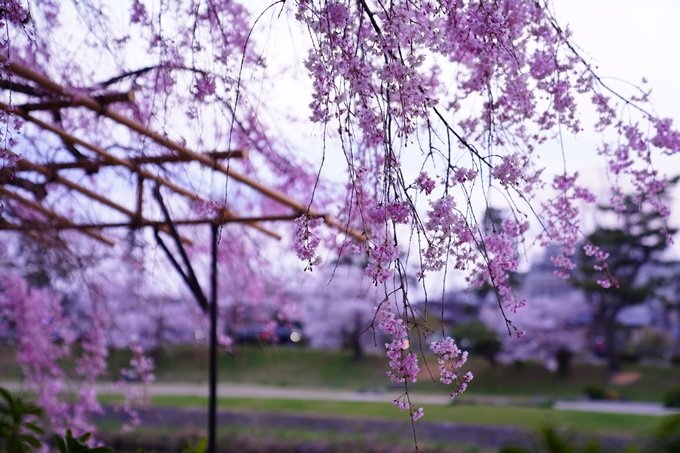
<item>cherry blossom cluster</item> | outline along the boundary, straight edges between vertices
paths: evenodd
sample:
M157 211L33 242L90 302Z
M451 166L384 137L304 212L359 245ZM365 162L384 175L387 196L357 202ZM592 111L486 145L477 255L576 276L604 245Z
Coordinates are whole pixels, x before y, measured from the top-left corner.
M387 374L393 382L402 383L408 382L415 383L420 369L418 365L418 359L416 354L410 351L410 342L408 329L403 320L396 317L392 310L384 303L379 306L377 313L378 323L378 329L387 334L392 336L392 341L385 344L387 355L390 360L389 364L393 371L388 371Z
M546 222L546 231L544 239L545 244L554 241L561 244L560 254L551 258L556 267L555 275L567 279L569 275L568 271L576 267L570 257L574 254L574 248L581 237L579 209L577 202L594 203L596 199L590 191L583 187L576 184L578 173L571 175L555 175L553 182L553 188L556 192L557 196L543 205L544 209L543 217Z
M562 126L577 134L581 129L577 113L577 94L588 92L599 115L599 130L612 129L627 140L617 147L603 147L601 153L609 158L610 169L615 173L626 170L640 193L658 193L663 187L663 177L651 169L632 170L632 151L637 161L648 162L650 144L674 153L679 141L671 121L642 114L656 130L654 137L644 138L639 125L616 119L616 104L602 92L608 90L570 42L570 31L559 27L545 4L506 0L491 4L481 1L467 2L395 1L386 9L376 2L319 1L297 1L296 17L308 27L314 40L306 62L313 84L312 120L323 122L342 117L345 125L339 131L357 142L351 159L379 163L385 180L390 181L375 193L385 208L402 198L404 187L393 186L400 178L400 156L392 145L394 136L406 138L421 126L430 132L441 133L434 119L444 119L443 129L455 134L460 148L467 149L480 166L489 166L494 183L509 191L515 191L529 202L544 185L542 168L535 168L536 150ZM421 277L425 271L440 270L450 258L463 270L476 259L489 260L474 234L474 222L464 216L436 215L436 211L453 211L455 203L447 192L435 200L428 200L432 209L422 231L431 233L422 252ZM576 175L556 175L552 186L558 195L546 204L541 219L549 225L543 239L563 244L562 253L554 259L559 275L567 277L579 227L577 202L592 202L593 197L575 184ZM441 55L458 64L457 89L448 99L442 93L440 68L424 65L428 55ZM478 113L458 121L459 130L441 113L445 111L455 118L460 105L476 95L489 100ZM475 179L477 173L466 174L461 168L442 177L444 188ZM436 181L423 171L414 184L424 195L431 195ZM502 284L502 273L514 267L500 258L486 274ZM668 211L656 197L648 200L661 213ZM383 222L402 221L408 218L381 215ZM631 100L647 103L646 95ZM440 217L446 229L435 224ZM476 144L483 144L486 149L481 153ZM508 257L498 249L498 257Z
M590 243L586 243L583 248L586 256L595 258L595 263L592 267L597 271L604 273L604 278L597 280L597 283L604 288L609 288L613 285L618 288L619 286L615 278L610 275L607 269L608 268L607 259L609 257L609 253L603 251L598 247Z
M378 204L378 205L367 208L367 216L370 221L380 224L384 224L388 219L397 224L408 224L412 211L412 210L408 202L394 201L386 205Z
M102 351L92 345L87 346L81 358L77 361L76 372L82 378L84 373L93 373L86 375L86 383L81 383L75 391L80 397L75 403L67 402L65 396L71 390L65 380L70 377L59 362L70 357L72 347L76 339L75 335L62 310L60 296L49 289L31 288L20 275L13 273L3 273L0 277L0 312L6 322L10 322L16 330L16 356L31 390L36 393L39 406L44 408L54 429L61 430L68 426L78 433L90 432L94 427L90 420L91 414L102 411L96 398L92 384L102 373L105 367L101 363Z
M455 269L466 270L470 263L475 261L477 257L475 249L472 245L474 241L473 232L464 216L457 212L455 199L450 194L431 202L428 214L428 220L425 226L425 231L429 233L427 248L423 252L423 275L425 271L440 271L449 259L453 260Z
M372 279L375 284L384 283L393 275L393 269L390 268L391 263L395 262L399 257L399 250L394 241L386 240L383 243L377 246L368 248L367 252L368 256L368 264L366 268L366 273L368 277Z
M411 421L414 422L424 416L424 408L412 408L408 391L408 383L415 383L420 370L417 355L410 350L410 343L408 329L403 320L397 318L393 312L387 305L387 301L385 301L377 307L378 329L385 333L392 336L392 341L385 344L390 366L393 370L386 373L392 381L398 383L404 383L407 391L400 397L392 401L401 411L409 411Z
M449 385L455 382L455 390L450 394L451 400L465 391L468 383L472 380L473 376L471 371L462 376L457 371L466 363L468 355L467 351L461 351L457 346L452 338L447 336L431 343L430 348L438 357L438 364L440 375L440 381L444 384Z
M138 378L143 385L140 387L125 386L125 400L123 408L130 418L128 422L123 425L122 431L125 432L141 424L141 420L139 416L139 409L148 406L149 402L149 398L147 385L155 380L154 369L154 362L153 358L146 356L143 349L139 344L133 343L130 347L132 354L130 361L130 368L125 368L121 369L121 375L133 378Z
M198 200L192 202L192 209L196 212L203 217L209 217L214 218L220 216L224 211L224 206L216 201L208 201Z
M511 239L505 232L488 234L482 241L484 257L484 261L479 265L479 272L477 275L477 284L481 284L485 282L490 281L501 299L509 308L511 305L514 311L524 305L524 301L517 301L514 296L509 280L508 272L514 272L517 268L517 254Z
M303 215L295 219L295 234L293 247L299 259L307 263L305 270L312 270L313 266L317 266L321 264L322 260L316 253L320 243L320 238L312 233L312 230L319 227L323 220L320 218L311 218L307 215Z
M417 186L420 191L425 192L426 195L430 195L435 188L436 182L428 176L427 172L422 172L415 181L415 185Z
M423 417L424 415L424 411L422 407L413 409L410 402L408 393L406 393L401 396L393 401L393 405L399 408L403 412L409 409L410 417L413 422Z

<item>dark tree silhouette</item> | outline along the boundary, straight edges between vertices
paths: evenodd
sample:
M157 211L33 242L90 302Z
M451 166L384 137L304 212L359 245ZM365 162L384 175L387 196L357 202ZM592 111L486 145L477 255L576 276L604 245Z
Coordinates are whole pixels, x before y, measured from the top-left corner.
M678 230L667 227L664 217L657 212L641 208L640 201L631 196L624 196L623 209L619 209L619 226L612 228L601 226L587 237L587 241L581 252L579 274L572 282L583 289L593 310L594 331L601 333L605 339L605 349L608 359L608 368L612 371L618 370L620 366L617 341L617 328L616 317L624 307L641 303L655 296L657 289L664 286L669 277L667 272L660 272L658 268L671 267L675 263L663 259L661 255L669 243L668 238ZM610 256L603 262L594 251L593 246ZM598 206L602 213L615 212L612 206Z

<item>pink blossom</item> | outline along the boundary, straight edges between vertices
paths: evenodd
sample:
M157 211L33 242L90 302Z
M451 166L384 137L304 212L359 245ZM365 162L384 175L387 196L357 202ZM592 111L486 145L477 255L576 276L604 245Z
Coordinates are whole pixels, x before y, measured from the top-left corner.
M417 375L420 370L416 354L409 352L409 348L403 348L408 341L408 330L402 319L397 319L392 311L387 308L382 304L377 311L378 326L380 330L392 336L392 342L384 344L387 350L387 355L390 360L389 364L393 371L388 371L387 374L393 382L403 383L408 381L414 384L417 380Z
M322 260L317 254L317 250L320 243L320 239L312 233L312 230L319 227L322 222L322 218L311 218L305 214L295 219L295 240L293 246L296 253L299 259L307 262L305 270L312 270L313 266L321 264Z
M597 282L601 287L605 288L609 288L611 287L611 283L610 280L606 280L602 279L597 281Z
M436 184L434 180L430 178L426 172L421 172L417 179L415 181L416 185L420 191L425 192L426 195L430 195L434 189Z
M403 402L398 399L395 399L392 404L399 408L402 412L409 409L410 407L410 403L405 401Z
M411 416L411 420L414 421L415 421L423 417L424 413L423 408L421 407L414 410Z
M373 280L375 284L386 282L393 272L390 268L391 264L392 263L399 258L399 250L397 246L393 241L386 240L382 244L368 249L368 264L366 268L366 274Z

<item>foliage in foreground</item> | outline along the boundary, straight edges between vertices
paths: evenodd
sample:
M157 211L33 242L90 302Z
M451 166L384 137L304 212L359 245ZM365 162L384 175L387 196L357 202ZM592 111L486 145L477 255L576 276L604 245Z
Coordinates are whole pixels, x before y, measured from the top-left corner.
M31 403L26 401L23 395L16 394L12 394L5 389L0 387L0 395L4 401L0 408L0 451L5 451L13 453L23 453L31 451L34 448L40 448L42 444L36 435L44 434L43 428L34 423L34 419L43 415L43 409Z
M602 446L594 437L585 440L575 433L563 431L550 426L544 426L537 429L533 450L515 446L503 447L498 453L603 453L611 450ZM680 453L680 414L664 418L654 435L642 448L631 446L626 449L626 453Z
M60 453L112 453L113 449L105 446L97 447L91 447L86 443L91 437L91 433L86 433L77 438L73 437L71 430L67 428L65 438L55 433L55 440Z
M673 389L667 391L664 396L664 406L671 408L680 408L680 387Z

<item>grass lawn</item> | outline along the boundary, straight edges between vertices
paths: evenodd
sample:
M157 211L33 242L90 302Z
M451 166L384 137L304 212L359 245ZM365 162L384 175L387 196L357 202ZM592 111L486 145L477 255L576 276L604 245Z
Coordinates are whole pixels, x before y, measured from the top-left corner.
M476 425L507 426L530 429L546 424L566 428L585 433L638 435L651 432L662 419L658 417L622 414L613 414L560 411L547 408L540 408L505 406L491 406L458 404L447 406L425 406L425 421L458 423ZM342 402L331 402L299 400L235 398L218 398L219 408L233 410L291 413L316 414L330 416L375 418L395 420L407 420L407 416L388 403ZM157 396L152 398L152 405L157 406L188 407L207 407L207 398L195 397ZM99 400L109 404L122 402L122 397L102 395Z

